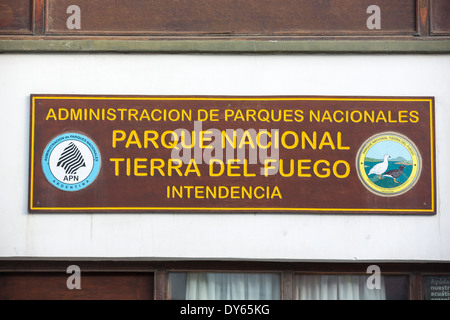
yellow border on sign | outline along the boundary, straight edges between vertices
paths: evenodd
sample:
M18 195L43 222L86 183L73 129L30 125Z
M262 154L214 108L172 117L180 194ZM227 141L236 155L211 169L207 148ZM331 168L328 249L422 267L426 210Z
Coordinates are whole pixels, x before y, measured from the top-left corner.
M96 96L37 96L32 96L31 125L30 187L30 191L29 206L31 210L54 211L99 210L142 211L148 210L175 211L179 210L208 211L267 211L306 212L310 211L333 212L425 212L434 212L435 208L434 161L434 141L433 130L434 126L432 114L433 110L433 99L411 98L343 98L321 97L287 97L283 98L277 97L256 98L246 97L144 97L139 96L133 97L107 96L108 97ZM399 101L418 101L429 102L430 114L430 138L431 186L431 209L380 209L336 208L260 208L238 207L33 207L34 162L35 124L35 101L38 99L95 100L149 100L174 101L185 100L208 101L320 101L388 101L392 102Z

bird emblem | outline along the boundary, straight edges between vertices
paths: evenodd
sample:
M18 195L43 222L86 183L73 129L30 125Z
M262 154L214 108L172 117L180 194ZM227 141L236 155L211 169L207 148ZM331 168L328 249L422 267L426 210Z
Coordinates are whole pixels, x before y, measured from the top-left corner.
M406 167L403 165L399 165L401 166L397 169L390 170L384 173L383 176L393 178L393 179L395 183L399 183L396 179L402 175L403 173L403 169Z
M390 159L390 155L386 154L384 157L384 158L383 162L377 164L373 167L370 170L368 174L369 176L373 174L374 174L378 175L379 179L383 179L382 177L383 173L385 173L388 167L389 163L388 164L388 159Z

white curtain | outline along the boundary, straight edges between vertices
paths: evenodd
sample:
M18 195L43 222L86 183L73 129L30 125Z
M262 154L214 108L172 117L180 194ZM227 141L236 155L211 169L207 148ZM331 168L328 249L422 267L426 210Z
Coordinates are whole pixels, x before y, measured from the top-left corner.
M189 300L280 300L280 276L276 274L239 273L195 273L187 273L186 290L186 299Z
M386 295L384 282L384 278L381 276L381 289L371 289L366 285L367 276L355 275L296 275L296 299L301 300L386 300Z

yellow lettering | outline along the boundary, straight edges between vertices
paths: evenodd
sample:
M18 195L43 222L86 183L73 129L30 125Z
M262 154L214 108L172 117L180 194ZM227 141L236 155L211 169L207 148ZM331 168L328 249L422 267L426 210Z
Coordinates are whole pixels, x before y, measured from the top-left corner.
M69 111L67 109L63 108L59 108L58 111L58 119L61 120L67 120L69 117Z
M197 186L195 189L195 198L202 199L204 198L203 193L204 191L204 187L202 186Z
M112 137L112 147L115 148L116 148L117 144L117 141L124 141L126 136L126 135L125 131L121 130L113 130ZM120 137L117 136L120 134Z
M131 161L130 158L127 158L126 161L126 175L129 176L131 175L131 164L130 166Z
M277 160L273 159L264 159L264 166L263 170L265 178L266 177L268 177L270 168L271 169L276 169L276 167L274 166L270 166L270 163L275 162L277 162Z
M109 108L107 111L107 118L109 121L113 121L117 119L116 118L115 109Z
M245 177L249 177L256 176L256 174L254 173L248 173L248 160L246 159L244 159L244 162L243 173Z
M70 109L70 119L73 120L82 120L82 109L72 109L74 108Z
M145 119L147 120L150 121L150 117L146 109L143 109L140 116L139 121L143 121L141 120Z
M313 141L311 141L311 140L304 130L302 133L302 149L304 149L306 148L306 144L305 141L308 141L308 143L314 151L315 149L316 151L317 143L317 133L315 130L313 133Z
M301 159L297 161L298 173L298 177L311 177L311 174L307 173L302 173L303 170L309 170L310 168L310 166L303 166L303 163L309 163L312 161L308 159Z
M314 164L313 169L313 170L316 176L320 178L326 178L330 176L330 169L327 167L331 164L326 160L319 160ZM320 163L324 163L326 166L326 168L323 168L321 171L325 173L319 173L318 168Z
M255 188L254 191L255 198L260 199L264 198L264 188L259 186ZM258 190L262 190L262 193L258 194L257 190L258 192Z
M151 130L145 130L144 133L144 148L148 148L149 144L150 141L157 150L159 147L158 143L155 141L158 137L159 135L157 131ZM151 139L149 136L151 133L153 136Z
M182 130L181 133L181 144L183 148L191 149L195 146L195 142L196 136L195 131L192 132L192 137L191 135L192 140L190 145L187 145L186 142L186 134L185 130Z
M336 110L333 114L333 118L335 122L339 123L344 121L344 112L340 110ZM337 114L341 114L342 116L338 118L336 116Z
M165 164L164 160L159 158L153 158L151 159L150 160L150 175L153 176L155 175L155 168L159 172L161 176L165 176L165 174L163 170L163 168ZM159 164L157 165L156 163L158 162Z
M312 109L311 111L310 109L310 122L313 122L313 118L318 122L320 122L320 111L317 111L317 116Z
M278 187L279 186L275 186L275 187L272 192L271 197L272 200L275 197L279 197L277 198L282 199L282 196L280 191Z
M206 137L203 135L208 134L212 134L212 131L208 130L206 131L200 131L199 144L200 148L206 149L210 149L214 148L210 145L204 145L204 141L212 141L212 137Z
M240 174L238 173L234 173L233 174L232 169L239 169L239 166L237 165L231 165L234 163L238 163L241 161L238 159L228 159L227 162L227 176L240 176Z
M114 162L114 168L115 176L119 176L119 163L125 160L124 158L110 158L110 161L113 162Z
M178 137L176 133L173 131L167 130L163 132L163 133L161 136L161 143L163 147L170 149L174 148L177 145L178 141ZM174 137L172 142L168 144L167 142L166 144L166 136L168 135L172 135L172 137Z
M289 177L293 176L294 172L294 159L290 159L290 163L289 167L290 169L288 174L287 175L284 171L284 168L283 163L284 163L283 159L280 159L279 162L279 171L281 176L285 177Z
M238 109L236 112L234 119L235 122L238 118L239 119L243 121L245 121L245 118L242 112L242 110Z
M133 144L137 145L138 148L142 148L142 145L140 141L137 133L136 130L132 130L129 135L126 143L125 148L129 148L130 145Z
M153 109L155 110L152 110L151 114L151 118L155 121L160 121L161 119L161 112L162 114L161 110L157 109ZM154 114L159 113L159 117L158 117Z
M198 119L196 120L200 121L204 121L208 120L208 114L207 110L203 109L199 109L198 112Z
M226 146L226 142L228 142L228 143L232 148L236 148L237 144L237 139L236 132L237 131L233 130L233 137L231 138L229 137L228 132L224 131L222 131L222 148L225 148Z
M180 169L183 163L182 162L180 159L169 159L168 162L168 176L172 176L172 171L175 170L178 175L179 176L183 176L183 175ZM174 165L175 161L177 163Z
M398 115L399 121L400 123L404 123L408 122L407 117L407 112L406 110L402 110L401 112L400 110Z
M50 108L46 117L46 120L50 120L48 119L53 118L54 120L58 120L55 112L53 108Z
M140 165L139 162L147 161L147 159L145 158L135 158L134 161L134 176L147 176L147 173L145 172L140 172L137 170L142 169L148 168L147 167L147 165Z
M192 172L197 174L197 176L201 176L201 174L197 165L195 161L195 159L190 159L190 161L187 167L184 175L187 176Z
M415 123L417 123L419 120L419 115L418 111L412 111L408 114L410 115L410 122Z
M373 110L372 109L371 114L366 110L364 110L364 122L365 122L369 121L373 123L375 118L375 115Z
M267 131L259 131L256 138L257 138L257 144L259 148L264 149L268 149L271 145L271 141L268 141L266 145L262 145L261 140L261 136L262 134L266 134L269 139L271 136L271 134Z
M302 122L304 120L303 111L301 110L295 110L294 115L295 113L295 118L293 119L297 122Z
M220 176L222 175L225 169L225 167L223 161L218 159L211 159L209 162L209 174L211 177L215 177ZM213 167L214 169L214 163L216 163L220 165L220 171L217 173L215 173Z
M250 145L250 146L253 150L255 147L255 145L250 134L248 130L245 130L240 142L239 147L240 148L242 148L243 145ZM246 137L248 137L248 141L246 141Z
M330 146L333 151L335 148L335 146L333 142L329 132L327 131L326 131L323 136L321 141L319 145L319 150L320 150L325 146Z
M349 176L350 172L350 167L349 163L343 160L339 160L335 162L333 166L333 174L338 178L345 178ZM345 171L343 174L339 174L337 170L337 168L339 164L343 164L345 167Z
M338 150L348 150L351 148L348 146L342 146L342 134L343 133L339 132L337 134L337 146Z
M292 131L287 131L283 133L281 137L281 143L284 148L289 149L293 149L298 146L299 139L297 133L296 133ZM294 141L291 145L287 145L286 140L286 136L288 135L292 135L294 139Z
M234 113L233 110L229 109L226 109L225 112L225 121L226 121L230 120L228 119L232 117Z
M326 109L321 120L321 122L324 122L325 120L331 122L332 122L332 119L329 111L327 110Z
M387 120L383 112L384 111L379 111L378 116L377 114L376 122L378 122L382 120L382 121L387 122Z
M227 198L229 194L229 191L227 187L223 186L219 186L219 198Z
M246 117L246 121L250 121L250 119L251 117L253 121L256 122L256 110L252 109L248 109L250 110L247 110Z
M237 186L231 186L231 198L235 199L239 199L240 198L239 193L239 187Z
M389 109L388 114L389 122L395 123L398 121L396 120L391 118L391 112Z

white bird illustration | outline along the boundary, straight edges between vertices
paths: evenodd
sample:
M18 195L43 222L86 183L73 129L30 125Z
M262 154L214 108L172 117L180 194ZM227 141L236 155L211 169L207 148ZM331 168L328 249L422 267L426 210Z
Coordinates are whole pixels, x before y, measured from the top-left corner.
M381 175L387 170L389 163L388 164L388 159L390 159L390 157L387 153L384 157L384 158L383 162L377 164L373 167L370 170L368 175L374 174L378 175L379 179L383 179Z

